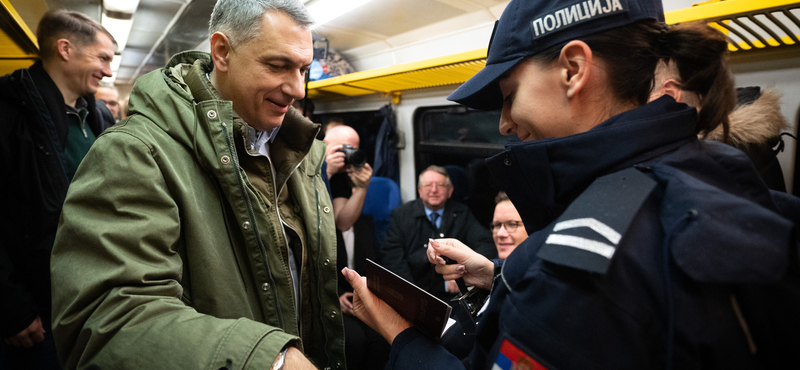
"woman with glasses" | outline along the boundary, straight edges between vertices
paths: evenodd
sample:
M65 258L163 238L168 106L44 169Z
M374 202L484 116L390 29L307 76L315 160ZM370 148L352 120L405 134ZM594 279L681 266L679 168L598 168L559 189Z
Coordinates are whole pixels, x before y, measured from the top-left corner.
M728 115L736 103L724 35L704 24L665 25L661 0L511 0L500 18L490 42L485 68L456 90L449 99L479 110L501 109L499 130L523 141L486 160L496 180L515 205L530 235L499 268L452 240L430 241L427 256L446 280L460 278L479 289L492 289L489 304L477 325L473 349L463 362L419 331L366 288L366 282L353 271L342 271L355 290L355 314L382 335L392 345L388 369L725 369L800 368L800 291L797 241L792 222L780 215L778 206L746 155L724 144L697 139L720 125L727 134ZM703 109L699 112L667 95L648 103L656 65L664 59L677 63L681 88L701 96ZM457 262L446 266L444 256Z
M505 260L518 245L528 237L525 227L518 212L508 197L505 192L500 192L496 198L496 206L493 217L493 221L490 226L494 242L498 252L498 258Z

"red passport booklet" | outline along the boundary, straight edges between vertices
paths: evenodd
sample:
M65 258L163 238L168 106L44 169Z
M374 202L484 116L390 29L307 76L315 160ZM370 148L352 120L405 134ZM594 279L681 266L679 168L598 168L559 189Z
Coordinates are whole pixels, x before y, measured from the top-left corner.
M441 336L450 316L452 308L445 302L369 259L365 259L367 263L365 272L368 288L376 295L392 307L403 317L424 333L437 340Z

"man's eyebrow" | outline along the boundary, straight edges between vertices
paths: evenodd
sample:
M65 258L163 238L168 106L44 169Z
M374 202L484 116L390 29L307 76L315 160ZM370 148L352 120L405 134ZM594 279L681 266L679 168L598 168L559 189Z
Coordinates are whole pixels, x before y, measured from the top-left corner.
M303 63L298 63L297 61L285 56L275 55L277 56L263 56L258 58L258 62L265 64L272 62L281 62L288 65L300 65L304 67L310 66L311 62Z

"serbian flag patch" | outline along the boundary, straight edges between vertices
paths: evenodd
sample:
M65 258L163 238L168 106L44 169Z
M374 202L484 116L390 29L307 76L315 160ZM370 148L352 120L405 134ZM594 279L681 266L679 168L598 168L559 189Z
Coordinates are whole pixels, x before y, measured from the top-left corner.
M507 340L504 340L501 346L500 351L491 370L549 370Z

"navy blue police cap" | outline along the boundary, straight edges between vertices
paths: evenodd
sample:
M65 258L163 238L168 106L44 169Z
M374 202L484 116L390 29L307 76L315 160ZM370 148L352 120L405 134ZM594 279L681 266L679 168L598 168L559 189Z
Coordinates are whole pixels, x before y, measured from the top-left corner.
M553 0L511 0L497 22L490 41L486 65L483 69L453 92L447 99L472 108L484 110L493 110L502 108L502 96L498 82L499 78L525 58L532 56L560 44L646 19L664 21L662 0L585 0L575 1Z

